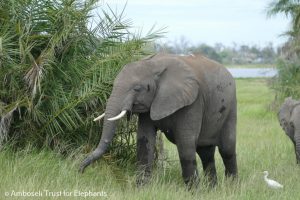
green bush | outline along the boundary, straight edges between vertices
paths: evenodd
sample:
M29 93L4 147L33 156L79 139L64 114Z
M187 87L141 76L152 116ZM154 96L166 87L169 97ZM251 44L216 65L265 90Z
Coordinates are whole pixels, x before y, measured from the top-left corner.
M124 19L122 14L115 13L109 8L100 10L101 6L96 0L8 0L0 2L0 120L0 148L8 142L18 149L30 144L39 148L47 146L62 153L67 153L75 148L82 146L86 151L90 151L99 140L101 124L93 122L93 118L104 111L106 101L111 91L114 78L123 65L134 60L146 54L143 50L143 46L157 37L159 33L151 33L143 38L130 33L129 29L131 25L130 20ZM119 130L124 131L124 126Z
M282 102L285 97L291 96L294 98L299 99L300 97L300 60L297 59L293 60L279 60L277 63L278 76L272 79L272 89L274 89L276 94L276 98L278 102Z

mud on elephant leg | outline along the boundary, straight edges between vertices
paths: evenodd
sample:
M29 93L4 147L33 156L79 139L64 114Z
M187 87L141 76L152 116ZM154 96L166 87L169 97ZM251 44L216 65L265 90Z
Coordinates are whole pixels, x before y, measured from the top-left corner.
M137 140L137 153L138 167L137 182L137 186L141 186L145 184L149 181L152 171L152 167L154 159L155 146L156 140L156 131L148 114L140 114L139 119L138 127Z
M197 152L201 160L203 166L203 170L205 175L208 179L209 186L214 187L217 183L217 179L215 163L214 155L215 153L215 146L207 146L203 147L197 147Z

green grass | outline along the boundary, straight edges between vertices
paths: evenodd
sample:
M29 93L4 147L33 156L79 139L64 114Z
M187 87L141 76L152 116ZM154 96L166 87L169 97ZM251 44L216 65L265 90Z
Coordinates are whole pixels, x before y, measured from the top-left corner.
M238 99L237 154L239 173L239 178L237 182L232 182L224 178L224 168L220 156L216 152L216 159L218 178L218 186L211 190L207 188L203 180L201 165L198 158L198 168L201 175L201 182L197 191L192 192L186 191L181 175L180 167L176 150L172 144L165 142L168 154L168 161L164 169L155 170L151 183L141 188L136 188L134 166L129 166L122 169L111 163L109 164L103 159L88 168L84 174L79 174L77 170L80 162L84 156L75 153L68 158L63 158L59 155L48 151L36 152L30 148L17 153L12 153L8 148L1 151L0 156L1 179L0 190L0 199L5 199L5 192L20 191L39 191L48 190L54 192L72 192L71 197L45 197L45 191L41 197L35 199L103 199L101 197L75 198L73 190L99 192L104 191L107 195L107 199L164 199L228 199L232 200L251 199L300 199L299 189L300 185L299 180L300 168L296 165L293 146L281 129L277 120L276 112L269 110L270 103L274 98L274 94L268 89L265 79L237 79L237 86ZM284 185L284 189L278 190L272 190L265 185L262 174L263 170L269 170L270 176ZM6 199L32 199L32 197L10 197Z
M225 67L230 68L273 68L274 66L274 64L227 64L229 65L225 65Z

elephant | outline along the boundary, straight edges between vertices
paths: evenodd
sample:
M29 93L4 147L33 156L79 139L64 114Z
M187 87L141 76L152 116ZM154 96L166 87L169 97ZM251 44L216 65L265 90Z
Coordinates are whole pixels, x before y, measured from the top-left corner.
M97 147L82 163L79 170L83 173L85 168L104 154L114 135L118 119L129 113L138 115L137 132L137 167L138 171L137 184L142 185L148 182L153 168L156 134L158 130L162 131L168 140L177 146L182 172L183 180L188 187L199 184L199 179L196 161L196 152L200 157L205 175L212 185L217 184L217 179L214 155L217 146L224 164L226 177L237 178L236 139L237 104L235 81L227 69L220 64L201 55L182 56L169 54L156 54L125 65L114 80L112 92L108 100L104 113L94 120L104 119L103 129L100 141Z
M292 99L292 97L287 97L284 101L279 110L278 115L278 119L282 128L293 143L295 151L297 164L300 164L300 101Z

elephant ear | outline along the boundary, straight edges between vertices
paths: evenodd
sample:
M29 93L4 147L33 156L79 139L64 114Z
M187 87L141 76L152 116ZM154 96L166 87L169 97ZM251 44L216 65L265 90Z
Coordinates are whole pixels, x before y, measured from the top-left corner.
M291 116L294 108L300 104L300 102L295 100L290 97L289 97L285 99L285 100L280 108L279 112L278 113L278 117L280 124L287 134L291 137L293 136L293 127L291 123Z
M278 117L280 121L289 121L292 108L293 108L293 101L291 97L287 97L289 98L286 98L280 108L278 113Z
M279 117L289 119L292 111L293 110L295 106L299 104L299 101L297 101L293 99L291 98L293 97L289 97L285 98L284 102L281 107L280 110L279 114L282 115Z
M192 68L188 66L180 60L176 60L178 61L170 63L160 72L156 73L158 86L154 99L152 103L150 111L150 115L152 120L159 120L172 114L181 108L188 105L192 104L196 99L198 95L199 88L199 84Z

